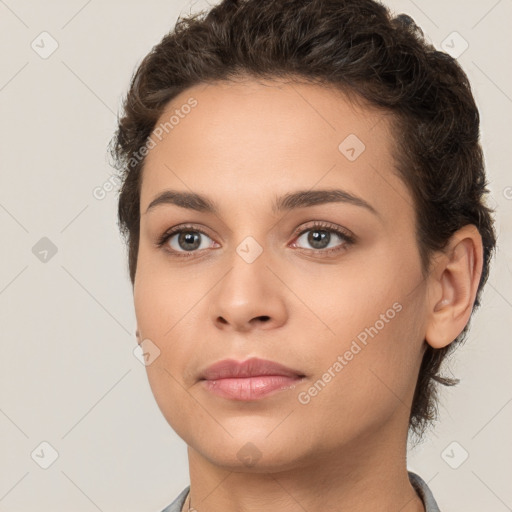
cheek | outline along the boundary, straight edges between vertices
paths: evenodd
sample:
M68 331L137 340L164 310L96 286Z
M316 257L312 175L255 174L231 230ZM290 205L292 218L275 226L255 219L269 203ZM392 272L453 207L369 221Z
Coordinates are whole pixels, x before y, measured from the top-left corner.
M144 336L149 338L153 337L165 343L173 338L183 319L187 321L195 314L195 306L205 294L205 283L198 279L194 279L193 276L183 277L183 273L179 269L170 267L163 254L150 253L148 248L140 248L138 266L134 284L134 304L138 327Z
M196 332L202 310L197 305L198 299L192 287L187 287L187 294L181 291L182 287L166 278L157 279L157 274L147 275L141 273L134 287L134 303L138 329L143 339L148 339L158 347L159 355L152 365L147 367L149 379L170 379L165 370L173 375L180 376L182 366L189 358L194 349L193 344L187 342ZM155 369L161 369L158 373Z
M181 415L176 414L177 409L184 410L192 404L187 388L190 382L185 382L183 371L193 357L196 348L190 340L198 339L202 331L198 326L205 324L204 301L199 300L205 295L205 282L197 279L183 279L178 272L170 272L161 266L157 257L150 261L141 257L139 261L133 292L137 325L142 339L149 339L159 349L159 355L146 368L149 383L159 408L170 424L179 429L175 422L179 423Z
M407 336L412 333L403 309L383 327L380 323L374 322L359 332L359 337L338 338L334 344L330 343L328 349L320 351L322 355L316 363L316 371L298 397L299 413L310 429L324 432L326 443L336 445L340 439L348 440L380 429L393 417L402 417L402 423L406 425L420 361L420 350L418 341Z
M418 265L389 258L387 262L381 260L366 269L362 265L359 272L350 272L328 281L322 281L324 294L310 281L313 290L310 305L329 329L323 336L319 337L314 351L310 350L315 374L304 389L303 401L305 409L315 410L312 421L331 425L337 429L355 432L364 425L368 427L380 424L394 412L409 414L408 405L412 398L421 360L425 317L424 300L424 289Z

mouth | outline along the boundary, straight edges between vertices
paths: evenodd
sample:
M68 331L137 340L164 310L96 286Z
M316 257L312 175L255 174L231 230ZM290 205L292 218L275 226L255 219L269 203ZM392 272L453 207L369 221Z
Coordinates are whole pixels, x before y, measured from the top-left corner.
M227 399L243 401L258 400L281 391L292 389L305 378L304 374L297 370L292 369L272 361L255 358L251 358L242 362L231 359L222 360L212 365L202 372L200 376L201 383L207 391Z

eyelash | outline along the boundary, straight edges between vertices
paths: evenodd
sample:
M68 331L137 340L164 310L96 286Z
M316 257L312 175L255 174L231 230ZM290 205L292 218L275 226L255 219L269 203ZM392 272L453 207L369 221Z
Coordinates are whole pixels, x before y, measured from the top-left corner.
M344 249L347 245L351 245L356 241L355 237L337 226L329 223L316 221L300 231L296 231L293 236L297 239L305 233L316 230L319 231L327 231L335 234L339 236L343 243L334 248L326 249L309 249L299 248L299 250L316 253L321 253L323 256L338 252ZM173 235L185 232L192 232L201 234L211 238L205 231L193 225L182 225L170 229L160 236L156 244L158 248L162 248ZM194 253L201 251L177 251L170 248L166 249L172 256L189 258L196 257Z

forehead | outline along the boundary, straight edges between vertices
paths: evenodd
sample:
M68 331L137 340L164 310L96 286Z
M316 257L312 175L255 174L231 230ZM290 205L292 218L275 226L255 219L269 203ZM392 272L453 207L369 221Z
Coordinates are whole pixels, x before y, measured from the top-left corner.
M222 204L222 193L235 190L237 197L252 201L296 189L340 186L366 196L367 200L383 204L394 196L408 194L403 183L395 176L392 150L394 141L390 128L390 116L385 112L351 99L332 86L279 81L246 79L241 81L200 84L185 90L168 104L155 126L152 137L154 144L145 161L141 195L141 212L145 209L155 195L166 188L189 190L208 195Z

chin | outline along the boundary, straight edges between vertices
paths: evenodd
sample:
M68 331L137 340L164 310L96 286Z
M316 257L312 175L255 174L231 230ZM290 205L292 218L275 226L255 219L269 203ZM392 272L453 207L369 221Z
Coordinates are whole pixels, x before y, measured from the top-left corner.
M297 440L279 438L277 435L275 439L268 438L268 429L258 437L254 436L232 437L226 436L218 440L209 439L209 443L205 444L191 440L186 442L201 456L206 459L213 465L229 471L243 473L275 473L298 467L308 459L308 455L303 445Z

